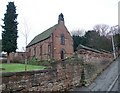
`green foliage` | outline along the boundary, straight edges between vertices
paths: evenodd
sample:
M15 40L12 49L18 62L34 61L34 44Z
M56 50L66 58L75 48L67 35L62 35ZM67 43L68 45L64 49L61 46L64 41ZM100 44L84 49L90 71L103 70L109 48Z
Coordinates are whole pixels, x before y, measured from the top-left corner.
M36 57L32 57L32 58L28 60L27 64L34 65L49 66L51 63L49 61L45 60L39 61Z
M33 57L29 60L28 60L27 64L34 65L39 65L38 60L37 62L37 58Z
M74 47L74 51L76 51L79 44L81 44L85 46L99 50L101 49L109 51L112 51L112 46L111 39L108 38L104 36L100 36L99 32L97 32L93 30L90 30L86 32L84 36L80 37L81 36L73 36Z
M17 39L18 35L17 37L18 30L17 32L17 26L18 24L16 20L18 15L17 13L16 15L16 8L14 4L14 2L9 2L7 6L7 9L5 14L4 15L4 20L3 18L4 24L2 27L3 28L2 35L2 49L3 51L8 53L9 54L11 52L15 52L17 48Z
M82 58L78 58L75 54L75 56L65 59L66 62L80 62L78 63L82 64L83 60Z
M84 38L85 37L77 36L73 35L73 41L74 51L76 51L79 44L85 44L86 42Z
M86 42L85 46L86 46L96 49L100 50L101 49L109 51L113 50L112 49L111 39L108 39L108 38L104 36L100 36L99 32L97 32L93 30L91 31L86 32L85 36L86 38Z

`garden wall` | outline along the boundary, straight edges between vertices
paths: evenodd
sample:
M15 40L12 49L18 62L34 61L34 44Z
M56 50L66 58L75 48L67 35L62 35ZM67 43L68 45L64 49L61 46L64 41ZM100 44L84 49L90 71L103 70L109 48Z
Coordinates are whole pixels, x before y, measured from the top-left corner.
M113 56L112 53L105 51L104 50L100 51L90 48L84 46L80 46L77 52L78 54L78 58L83 59L84 61L84 69L85 79L88 85L101 73L104 69L110 65L113 60Z
M81 85L80 80L81 82L81 76L83 68L84 66L85 77L85 79L89 85L97 76L100 73L112 62L113 58L111 54L110 53L102 52L94 50L81 48L81 49L78 50L78 56L75 56L75 58L73 58L58 62L53 62L51 65L52 68L51 69L35 71L18 72L14 73L2 73L2 83L0 86L3 91L18 91L16 92L23 91L62 91L67 90L75 86L77 86ZM83 60L80 60L81 59ZM84 65L83 64L84 62Z
M20 72L12 73L3 73L2 80L2 86L1 84L2 91L18 91L16 92L23 91L52 91L67 90L73 86L75 86L80 85L81 75L81 66L79 62L56 62L58 63L54 63L51 65L55 68L45 70L35 71Z

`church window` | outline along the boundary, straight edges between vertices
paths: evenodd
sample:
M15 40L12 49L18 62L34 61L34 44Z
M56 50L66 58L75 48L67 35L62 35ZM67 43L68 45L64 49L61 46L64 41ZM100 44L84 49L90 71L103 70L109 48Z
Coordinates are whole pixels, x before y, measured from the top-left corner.
M61 44L64 45L65 45L65 39L64 34L61 34Z

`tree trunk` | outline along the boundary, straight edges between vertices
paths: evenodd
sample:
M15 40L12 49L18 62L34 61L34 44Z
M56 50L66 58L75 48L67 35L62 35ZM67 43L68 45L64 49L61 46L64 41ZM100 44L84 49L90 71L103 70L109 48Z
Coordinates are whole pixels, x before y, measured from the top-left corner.
M27 51L25 49L25 71L27 71Z
M8 52L7 55L7 63L10 63L10 57Z

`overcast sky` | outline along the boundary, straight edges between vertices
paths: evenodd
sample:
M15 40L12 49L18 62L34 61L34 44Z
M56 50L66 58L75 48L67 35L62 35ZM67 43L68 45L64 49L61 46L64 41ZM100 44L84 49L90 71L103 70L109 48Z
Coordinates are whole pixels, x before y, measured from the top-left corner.
M58 15L62 12L64 16L65 24L68 29L70 32L74 30L83 29L88 30L92 29L94 25L99 24L107 24L111 26L117 25L118 23L118 1L120 0L0 0L0 25L4 24L3 23L2 19L4 18L4 14L6 11L6 5L7 5L9 1L14 1L17 10L15 11L18 13L18 17L17 20L19 24L18 27L18 37L19 35L18 42L18 51L21 51L23 46L24 48L25 46L25 37L21 34L24 33L26 28L28 28L29 32L28 43L37 35L39 34L50 27L58 23ZM2 33L2 29L0 26L0 34ZM1 40L1 35L0 38Z

